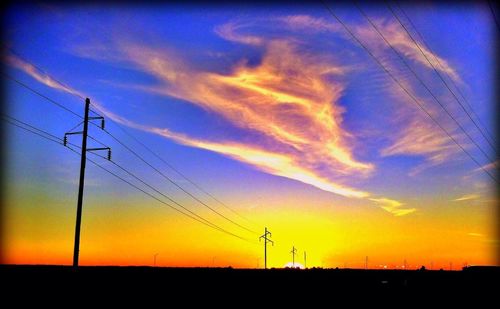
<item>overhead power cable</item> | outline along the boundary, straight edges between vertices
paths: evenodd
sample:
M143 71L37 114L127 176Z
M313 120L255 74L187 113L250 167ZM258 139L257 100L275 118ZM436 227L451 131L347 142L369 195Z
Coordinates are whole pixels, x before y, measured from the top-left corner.
M381 62L357 37L347 26L333 11L324 0L322 2L329 13L331 15L338 21L349 34L376 62L391 78L417 105L449 138L473 161L481 169L494 181L498 183L497 179L484 168L482 164L481 164L452 136L450 134L422 105L416 97L388 70Z
M128 150L130 151L145 163L161 174L166 179L199 203L208 208L221 217L235 225L252 233L257 234L257 232L234 221L216 210L205 203L164 174L159 171L159 170L148 163L144 159L115 137L108 131L103 130ZM137 140L137 139L127 132L117 124L118 127L128 135L133 138L149 151L157 157L169 167L184 178L198 189L206 194L232 212L242 218L250 221L229 207L209 193L204 190L200 187L163 159L162 159L145 145ZM4 73L5 77L14 81L29 90L45 99L51 103L75 115L80 118L84 118L78 114L67 108L62 104L46 96L14 78ZM19 56L17 53L8 47L5 47L8 49L14 54L23 60L48 76L48 74L43 70L37 66ZM69 87L51 76L49 77L68 89L69 93L79 98L84 98L73 91ZM70 131L82 124L80 123L70 130ZM100 110L98 106L92 104L95 108ZM91 124L96 125L92 121ZM91 138L95 140L92 136Z
M205 225L224 233L242 240L255 244L255 243L245 238L230 232L207 220L181 205L176 203L178 205L189 213L187 213L177 208L153 195L121 177L92 160L87 158L90 162L124 182L170 208L184 215ZM8 115L2 114L2 119L7 123L22 129L57 144L64 146L59 137L46 131L26 123ZM125 171L125 172L164 197L172 201L169 197L160 192L132 173L113 161L110 161L116 166ZM107 160L107 158L92 152L90 153ZM70 147L66 146L70 150L78 154L80 153ZM77 147L79 146L69 143L67 144Z
M435 73L440 79L445 86L462 109L463 110L479 132L492 149L496 152L497 151L496 147L486 136L484 132L472 117L471 115L464 106L452 90L446 81L441 74L436 68L433 63L429 60L428 56L424 52L408 30L407 28L401 21L397 15L390 6L387 2L386 5L389 9L394 17L396 18L398 22L405 31L414 44L418 49L432 68ZM451 114L447 112L453 119L455 119ZM444 105L440 104L444 109L446 109ZM433 53L435 60L437 58ZM457 124L459 125L458 121L456 120ZM463 131L465 130L460 126Z
M482 126L484 130L488 136L491 142L494 144L494 139L492 135L476 113L472 107L468 100L460 89L460 88L453 79L448 72L444 68L441 62L425 39L411 19L406 13L404 9L395 1L397 7L400 11L405 17L420 39L425 47L430 51L434 59L437 63L441 69L445 74L454 86L454 87L469 109L473 114ZM401 25L405 24L400 21ZM394 15L397 16L397 14Z
M146 160L140 155L107 130L103 128L103 131L109 135L113 139L140 160L151 168L169 182L189 196L199 203L213 212L219 216L235 225L252 233L257 234L258 233L240 224L224 215L198 198L165 174Z

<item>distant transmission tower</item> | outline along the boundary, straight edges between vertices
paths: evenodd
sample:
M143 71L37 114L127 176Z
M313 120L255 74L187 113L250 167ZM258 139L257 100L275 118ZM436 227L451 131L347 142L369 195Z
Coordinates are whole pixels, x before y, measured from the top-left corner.
M290 253L292 254L292 259L293 263L292 261L293 265L292 263L293 266L291 267L295 268L295 256L297 252L297 250L293 245L292 250Z
M274 243L270 238L269 240L268 236L270 237L273 235L267 229L267 227L265 227L265 233L261 236L259 237L259 241L260 243L261 239L264 239L264 261L265 269L267 269L267 243L270 242L274 247Z

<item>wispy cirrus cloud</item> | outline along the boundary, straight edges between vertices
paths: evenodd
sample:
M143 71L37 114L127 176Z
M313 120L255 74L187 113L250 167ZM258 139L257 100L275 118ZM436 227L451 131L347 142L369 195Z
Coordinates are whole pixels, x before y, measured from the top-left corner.
M497 161L486 164L478 168L473 170L473 172L483 172L485 170L494 170L498 169L500 165L500 161L497 160Z
M253 45L259 45L263 44L263 39L257 36L250 35L246 34L240 34L241 29L245 28L249 26L253 26L253 23L243 23L229 22L218 26L214 30L219 36L227 40L244 44Z
M328 179L319 176L312 171L301 167L289 156L237 143L218 143L200 140L177 134L165 129L149 127L144 130L166 137L184 145L195 147L219 153L256 167L261 170L271 174L293 179L314 186L323 190L338 194L343 196L360 198L369 196L369 193L354 189L349 187L334 183Z
M408 155L421 156L426 158L426 163L420 165L414 168L409 175L414 175L428 168L445 162L455 155L460 152L460 148L444 133L435 125L429 121L423 120L413 116L411 122L399 133L395 135L394 142L389 146L381 149L380 153L383 157L399 155ZM459 139L459 135L454 135L455 140Z
M468 194L460 197L452 200L452 201L459 202L463 201L476 200L480 198L481 196L477 194Z
M398 201L386 198L369 198L369 200L373 201L383 209L395 215L396 216L401 216L409 214L414 212L417 210L414 208L403 208L404 204Z
M244 127L256 130L260 130L269 135L275 142L295 146L296 154L279 151L269 151L257 145L247 145L235 142L219 142L205 141L174 132L165 128L160 128L139 124L124 118L110 111L96 101L92 102L111 119L117 122L133 128L153 133L173 140L180 144L204 149L219 153L248 164L268 173L300 181L314 186L320 189L348 197L362 198L370 195L370 193L331 181L328 177L321 176L309 166L314 164L314 160L319 160L313 156L304 161L300 161L300 149L308 148L312 151L320 145L310 145L305 135L288 133L283 129L280 120L268 129L264 122L272 119L260 119L259 110L246 113L238 106L231 109L231 96L226 97L222 96L211 98L216 103L220 102L222 106L201 106L222 113L217 109L229 109L228 118L236 122L244 119ZM173 67L157 58L152 56L152 52L141 51L144 57L148 59L149 69L157 76L167 81L180 83L176 89L180 93L168 92L168 95L190 100L194 100L182 92L182 86L187 87L189 82L196 84L201 81L185 80L188 76L202 79L208 76L208 80L224 80L225 76L213 75L204 75L198 76L193 72L184 71L177 66L179 62ZM336 149L335 139L340 137L325 137L329 151L318 153L339 166L344 166L345 172L351 169L361 171L374 168L369 164L361 163L354 160L349 150ZM61 91L84 96L84 94L70 87L61 85L45 74L27 65L17 65L16 67L22 70L47 86ZM251 97L255 99L256 95L276 97L283 97L290 101L283 104L313 104L306 98L296 97L282 92L278 89L267 88L257 85L249 84L248 88L255 92ZM311 122L324 120L327 124L318 124L318 130L325 130L322 126L329 128L335 128L335 124L331 123L331 119L326 119L320 114L327 112L324 108L317 110L319 115L313 114L308 116ZM201 89L207 89L210 85L197 85ZM19 63L18 59L14 57L8 62ZM236 81L228 80L227 87L233 85ZM129 48L126 53L132 53L133 48ZM202 100L201 104L208 104L212 103ZM270 116L272 109L265 112ZM221 89L214 86L214 92ZM298 127L296 132L301 133ZM209 92L200 92L205 94ZM247 87L243 86L243 90Z
M376 26L383 34L390 44L394 47L407 58L425 66L430 69L434 68L439 71L447 74L456 81L462 81L456 70L450 64L446 59L432 52L420 41L412 33L412 37L409 36L401 25L394 19L386 19L371 17L371 19ZM307 15L290 15L276 19L292 30L305 30L321 32L327 31L337 33L345 37L350 39L348 35L340 24L322 18L314 17ZM369 45L380 50L389 50L390 48L380 37L370 24L366 23L352 27L356 36Z
M81 93L57 81L44 72L41 71L33 65L14 55L9 53L5 53L4 58L5 62L11 66L21 70L25 72L41 83L46 85L52 88L78 96L82 96Z
M289 15L287 16L275 18L284 24L284 26L293 30L302 30L317 31L321 32L323 31L334 32L338 32L342 31L342 26L339 24L331 22L323 18L313 17L309 15Z
M430 69L434 69L447 74L456 81L462 81L459 75L449 62L435 53L433 53L421 42L414 37L410 37L398 22L394 20L377 18L370 18L374 24L384 36L391 45L406 58L411 60ZM373 28L368 24L355 26L355 33L362 41L366 42L373 48L380 50L388 50L390 48Z
M393 82L388 89L388 93L392 95L394 102L394 113L391 121L400 128L397 133L388 135L391 144L381 149L380 153L382 157L401 155L423 157L425 161L412 169L407 175L414 176L429 168L449 162L451 158L455 157L460 154L461 150L455 143L455 141L465 148L471 147L464 140L465 135L457 133L458 127L453 125L440 106L442 104L446 105L446 101L432 90L428 83L425 87L419 80L423 78L417 69L416 73L417 77L400 62L391 51L389 46L373 28L366 25L360 25L355 28L358 36L381 58L384 65L399 80L400 86ZM399 53L404 59L413 61L430 71L434 68L439 71L449 74L454 79L460 82L460 77L454 68L444 59L438 55L432 53L419 42L415 43L398 23L387 19L372 18L373 22L386 39ZM441 123L441 129L435 122ZM447 131L443 132L442 128Z
M314 61L312 56L297 53L292 42L278 40L266 43L266 50L260 65L250 66L243 62L236 65L230 74L225 75L209 72L200 72L188 67L172 66L181 63L167 53L130 45L125 48L125 54L142 70L155 76L164 83L152 91L181 99L222 116L233 125L253 132L257 132L266 137L266 150L258 143L243 144L235 142L216 143L212 142L187 142L184 138L183 143L221 153L250 164L269 173L290 178L313 185L324 190L351 197L364 197L369 193L351 188L334 181L336 175L366 175L372 172L374 168L373 164L362 162L354 158L353 151L349 143L350 135L342 127L342 116L343 108L335 103L341 95L343 88L342 84L332 84L328 82L328 75L343 70L330 64ZM320 165L327 166L330 171L321 173L315 167ZM266 157L270 160L254 160ZM163 135L164 131L155 130Z
M411 170L409 175L413 176L426 169L443 163L460 152L460 148L428 118L424 116L412 99L408 97L397 84L392 82L388 85L380 85L387 88L397 98L408 98L402 101L408 106L403 106L394 107L397 111L394 119L402 129L399 133L390 137L392 144L379 152L384 157L398 155L415 155L424 157L427 161ZM447 74L456 81L462 81L455 69L443 58L432 52L414 37L410 37L396 20L377 18L370 18L387 40L403 57L423 66L430 70L434 69ZM415 80L408 79L408 73L399 69L400 63L395 64L388 55L392 55L390 48L368 22L361 25L351 26L357 36L381 57L382 62L393 74L399 78L401 84L414 95L425 108L435 117L439 115L433 104L429 104L425 98L418 95ZM321 18L317 18L306 15L294 15L281 18L285 25L293 29L306 29L312 31L322 32L327 31L342 34L346 39L350 39L340 25ZM455 140L460 141L462 135L454 133L450 133ZM469 146L461 143L465 147Z
M22 71L29 75L36 80L41 83L51 88L74 95L81 97L88 97L88 95L65 84L63 84L50 76L49 74L40 70L31 64L20 58L12 54L6 53L5 52L4 57L5 63ZM140 126L129 120L122 117L106 108L105 106L94 100L92 103L105 113L112 120L131 127L140 128Z
M151 85L129 85L138 89L178 99L208 111L224 119L230 124L246 131L259 134L260 139L228 140L206 140L162 128L137 123L106 110L108 117L127 126L160 135L184 145L209 150L242 162L267 173L296 180L342 196L368 199L383 209L397 216L413 213L417 209L408 207L403 203L354 187L355 180L366 178L377 171L373 163L359 158L355 134L345 126L343 117L346 107L341 104L348 79L343 78L349 71L347 67L332 59L301 48L304 38L295 39L288 37L268 37L252 34L252 22L233 21L215 28L215 33L224 39L241 44L258 46L263 55L257 64L242 60L220 73L196 69L187 59L166 49L117 40L105 48L96 47L99 52L94 58L90 49L85 56L102 61L118 62L155 77L159 83ZM399 130L393 143L381 150L382 156L401 155L420 155L426 157L430 165L440 164L456 152L445 137L435 133L436 129L411 117ZM339 26L324 19L304 15L275 18L276 26L285 27L294 31L312 31L339 34ZM380 24L405 56L426 67L422 59L408 49L417 47L408 43L394 25L388 22ZM54 88L59 87L42 79L36 79ZM365 35L364 40L376 41L358 30L360 35ZM453 74L454 70L443 60L449 68L448 73ZM37 73L24 70L33 76ZM74 89L59 89L70 92Z

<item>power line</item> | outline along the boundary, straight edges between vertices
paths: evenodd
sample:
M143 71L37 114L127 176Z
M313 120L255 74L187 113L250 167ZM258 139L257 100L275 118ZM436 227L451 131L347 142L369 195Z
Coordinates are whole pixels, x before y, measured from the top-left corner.
M106 145L95 138L89 135L88 136L88 137L102 146L107 147L107 145Z
M205 203L188 191L178 184L173 180L151 164L147 161L140 155L125 144L108 131L107 129L102 130L105 132L112 138L139 159L155 171L160 175L171 183L179 189L188 195L196 201L212 211L221 217L235 225L252 233L257 234L256 232L238 223L219 212Z
M48 76L49 76L46 72L46 71L42 69L38 66L29 61L4 43L1 43L5 49L8 49L11 53L15 55L22 60L35 68L44 74ZM71 87L68 86L64 83L58 80L52 76L50 76L50 80L51 79L63 86L67 91L69 93L83 100L85 100L85 98L81 95L72 90Z
M5 118L7 118L4 120L11 121L21 123L21 124L39 132L40 132L50 137L51 138L58 140L61 138L48 132L33 126L29 124L15 118L3 113L0 114L0 115Z
M150 185L140 178L131 172L120 165L113 161L109 161L113 164L126 173L145 185L171 202L200 219L206 222L212 226L214 228L223 232L241 239L244 240L248 241L248 239L242 237L232 233L224 229L195 213L187 208L181 204L177 202L154 187Z
M449 73L445 70L438 57L437 58L431 47L426 41L423 36L412 21L410 17L406 13L402 7L397 3L399 2L394 2L400 11L401 11L412 27L422 41L424 45L431 53L434 59L438 64L441 69L452 83L459 94L470 110L473 114L478 120L483 127L484 130L490 138L490 141L494 140L491 134L478 115L477 115L465 96L460 89L453 79L450 77Z
M169 163L160 156L149 147L127 131L117 123L115 122L118 128L128 136L143 147L150 153L162 162L168 167L179 175L199 190L208 196L221 205L225 208L241 218L251 222L253 222L240 214L210 193L205 190L200 186L185 175Z
M92 163L107 172L126 183L161 203L192 219L217 230L232 236L248 242L253 243L247 239L230 232L212 223L181 205L178 205L189 213L188 214L151 194L100 165L87 157L87 159ZM10 124L60 145L64 145L57 136L38 128L7 115L1 114L4 118L3 120ZM112 161L111 162L115 165L127 173L169 200L170 198L158 191L138 177L116 163ZM13 122L16 121L33 129L30 129L19 125ZM107 160L107 158L95 153L91 152L94 155ZM67 146L65 147L78 154L80 154L72 148ZM67 143L77 147L79 146L69 143Z
M140 145L175 172L198 189L230 211L241 218L251 222L248 218L246 218L231 208L211 194L205 190L200 186L186 176L143 143L123 128L116 122L115 122L118 128L128 136ZM136 153L127 146L125 145L115 137L108 131L103 130L108 134L125 148L130 151L139 158L164 177L166 177L168 181L172 183L184 192L203 205L232 223L242 228L255 234L259 234L253 230L239 224L217 212L205 203L200 200L183 188L182 189L179 185L152 166L147 163ZM100 108L94 105L96 109Z
M78 114L70 109L48 97L28 86L24 83L12 77L4 72L1 72L3 76L15 82L20 85L29 90L33 93L43 98L49 102L67 111L81 119L83 119L83 117Z
M461 130L469 139L482 153L489 161L493 162L496 160L491 159L489 156L477 143L469 134L452 114L447 110L445 106L434 94L421 78L415 72L404 58L385 37L378 28L355 1L354 4L364 17L382 38L384 41L392 50L412 73L417 79L420 83L428 92L439 105L446 113L457 125Z
M394 17L396 18L398 22L403 28L410 38L414 44L419 50L426 60L443 83L463 110L464 111L480 133L493 150L496 152L496 148L490 140L486 136L483 131L465 108L453 91L451 89L446 81L441 74L430 61L427 56L422 50L420 46L413 37L406 27L401 21L397 15L388 3L385 4L389 9ZM437 58L434 54L434 58L438 59Z
M35 131L17 124L13 121L6 118L2 119L7 123L11 125L15 126L24 130L32 133L38 136L46 139L51 141L62 145L62 143L58 140L42 134L42 133ZM41 131L40 129L39 131Z
M221 201L209 193L172 166L149 148L130 134L117 124L118 128L119 128L130 137L140 144L156 157L160 159L164 163L178 174L189 182L198 189L229 210L238 216L246 220L251 222L250 220L242 216L234 210L229 207ZM198 202L225 219L229 221L237 226L255 234L259 234L257 232L237 223L218 212L180 186L169 178L162 174L164 177ZM43 69L28 61L4 44L2 44L14 54L48 76L48 74ZM69 92L77 97L84 99L81 95L70 90L72 89L60 81L50 76L50 78L64 86ZM58 103L47 97L42 95L46 99L59 106L82 118L81 116L74 112L67 109L59 103ZM130 149L120 142L113 136L109 132L105 130L109 135L130 151ZM142 158L137 156L147 164L158 172L158 170L147 163ZM34 91L34 90L16 80L14 80L31 90ZM99 107L93 104L97 110ZM39 96L41 94L35 91ZM75 128L79 126L78 124Z
M189 195L194 199L201 203L220 216L240 227L253 233L257 234L256 232L249 229L237 223L223 215L204 203L193 195L187 191L165 175L151 165L135 152L116 138L108 131L104 130L107 133L114 139L127 149L133 153L145 163L154 169L161 174L172 183L182 190L184 192ZM57 106L71 113L80 118L84 118L78 114L52 99L46 96L30 87L14 78L2 72L4 76L14 81L27 89L43 98ZM75 128L80 125L79 123Z
M345 24L333 11L326 3L327 2L323 1L322 2L329 13L331 15L339 22L355 41L370 55L376 62L398 85L418 106L421 110L425 112L442 131L465 153L493 180L498 183L498 181L468 152L455 140L433 116L424 108L415 96L411 94L391 72L381 63L379 59L375 57L371 51L363 44Z
M1 116L6 119L2 119L8 123L12 125L22 129L26 131L28 131L41 137L52 141L57 143L61 145L65 145L60 141L60 137L43 130L29 124L20 120L10 116L2 113ZM68 142L66 143L75 147L81 149L81 147L75 144ZM23 125L19 125L19 124L19 123Z
M497 18L495 13L494 10L494 9L490 0L487 0L488 5L494 20L497 27L498 31L500 31L500 25Z
M126 183L139 190L152 198L165 205L188 217L201 223L214 229L245 241L250 242L249 240L245 238L232 233L224 229L219 227L215 224L214 224L181 205L175 202L176 205L178 205L189 213L184 213L185 212L160 199L146 191L140 188L107 169L92 160L87 158L91 162L95 165L114 176ZM155 191L159 194L168 199L174 202L174 201L162 193L151 186L135 175L119 165L115 161L110 161L116 166L125 171L130 175ZM98 154L92 153L97 156L107 160L108 159ZM192 215L188 214L191 213Z
M214 229L245 241L250 242L249 240L245 238L230 232L224 229L204 218L195 213L182 205L173 200L169 197L156 189L131 172L122 167L122 166L111 160L108 160L120 169L124 171L128 174L148 187L173 203L184 209L187 213L179 209L164 201L159 199L155 196L131 183L114 173L103 167L90 159L88 160L102 169L130 185L163 204L187 216L192 219L197 221ZM103 159L107 160L107 158L101 155L95 153L91 153L94 155Z
M217 211L199 199L179 185L148 163L136 153L112 135L107 130L103 130L128 150L132 152L145 163L158 172L165 178L180 189L198 202L223 218L237 226L255 234L259 234L258 233L230 219ZM67 108L61 104L33 89L23 83L4 73L5 76L23 86L29 90L56 105L81 118L83 118L80 115ZM243 217L210 194L204 190L164 160L159 158L168 166L203 192L230 210L237 215L243 218ZM8 47L3 45L13 53L48 76L48 75L44 70L24 59L18 54ZM64 86L68 90L72 89L51 76L49 77ZM136 140L138 142L149 151L158 157L155 153L143 144ZM69 93L81 98L84 98L73 91L69 91ZM132 138L132 135L131 135L119 126L118 127ZM70 131L79 126L81 123L70 130ZM93 104L98 110L98 107Z

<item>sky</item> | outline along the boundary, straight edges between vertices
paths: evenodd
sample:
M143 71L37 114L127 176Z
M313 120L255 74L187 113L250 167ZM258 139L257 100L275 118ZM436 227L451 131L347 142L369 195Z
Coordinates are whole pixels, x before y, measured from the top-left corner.
M268 245L268 267L290 266L292 246L297 248L296 262L309 267L351 267L388 268L417 267L459 269L465 265L498 265L498 196L496 191L498 156L496 151L494 90L495 80L495 23L487 4L439 4L427 2L417 6L386 4L357 7L353 4L275 5L101 5L36 4L10 7L4 12L3 80L5 106L1 122L6 131L3 205L2 262L12 264L72 264L80 159L81 135L70 135L68 148L60 144L66 132L81 131L85 97L90 99L91 116L105 117L105 131L95 119L89 127L88 147L111 147L112 161L106 161L106 151L89 151L86 172L80 250L80 265L154 265L167 266L264 267L264 243L258 239L267 226L275 245ZM51 141L18 127L37 128L54 135Z

